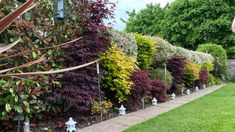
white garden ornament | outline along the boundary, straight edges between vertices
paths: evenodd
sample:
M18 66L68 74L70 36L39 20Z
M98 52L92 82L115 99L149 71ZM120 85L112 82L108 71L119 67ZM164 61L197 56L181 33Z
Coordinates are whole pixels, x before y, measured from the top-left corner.
M173 93L172 92L171 97L174 101L176 99L176 95Z
M199 87L197 86L196 85L195 91L198 92L199 91Z
M188 95L190 94L190 90L188 88L186 91L187 96Z
M78 123L76 122L71 118L73 117L70 117L68 122L65 123L67 127L66 132L76 132L76 127L74 126Z
M117 110L119 110L119 115L124 116L122 115L126 115L126 109L122 104L121 107Z
M152 101L152 105L155 106L157 105L157 101L159 101L154 97Z

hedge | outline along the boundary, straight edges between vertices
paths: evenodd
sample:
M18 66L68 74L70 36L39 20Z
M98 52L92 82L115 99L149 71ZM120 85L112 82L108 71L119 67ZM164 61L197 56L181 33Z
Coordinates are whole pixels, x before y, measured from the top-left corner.
M130 57L137 59L138 50L138 46L137 46L135 37L132 35L128 33L122 32L115 30L110 30L108 31L110 40L111 41L118 46L118 48L122 49L125 54Z
M106 74L105 72L104 78L102 81L102 87L105 94L107 98L116 103L120 103L126 100L127 100L128 96L130 93L133 84L131 80L131 76L135 69L137 69L136 62L136 60L132 58L126 56L123 51L114 44L112 44L112 45L101 57L102 61L101 66L101 68L105 70Z
M154 59L154 56L156 48L155 42L150 39L147 37L134 33L136 34L132 34L135 36L137 42L138 50L137 60L139 65L138 65L140 69L148 69L150 64L152 64Z
M214 67L215 72L216 73L214 73L216 77L219 77L225 80L229 79L230 76L229 73L228 63L226 50L220 45L215 44L211 43L207 43L209 44L205 44L199 45L197 51L205 52L206 53L210 53L213 57L214 55L215 60L214 63L215 69Z
M165 70L164 68L158 68L150 70L150 78L153 79L160 80L165 82L166 80L166 84L170 86L171 86L173 82L173 78L170 72L166 69L166 71ZM166 76L165 73L165 71L166 72Z
M189 61L186 61L184 72L184 83L186 87L191 88L192 88L193 84L196 80L200 79L200 66L196 64Z
M181 47L171 45L170 43L163 39L159 37L153 37L157 44L157 51L155 55L155 62L159 64L163 64L167 62L171 57L176 55L177 56L181 56L183 59L194 62L194 63L202 65L205 61L211 60L210 61L214 62L214 57L212 55L200 52L188 50Z

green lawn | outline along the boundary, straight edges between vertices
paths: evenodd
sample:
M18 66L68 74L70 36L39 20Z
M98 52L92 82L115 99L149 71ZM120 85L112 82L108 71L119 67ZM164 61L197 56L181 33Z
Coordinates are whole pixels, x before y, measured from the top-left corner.
M145 122L132 127L126 130L125 132L193 132L235 132L235 84L230 84L212 93L185 105L156 117Z

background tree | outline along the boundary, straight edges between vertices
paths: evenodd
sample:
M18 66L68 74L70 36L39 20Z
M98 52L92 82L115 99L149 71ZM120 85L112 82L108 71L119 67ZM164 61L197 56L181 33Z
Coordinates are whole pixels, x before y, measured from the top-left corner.
M150 4L148 4L146 9L144 9L137 13L136 13L134 9L132 12L127 12L129 16L129 19L125 22L126 24L126 29L124 29L128 32L134 32L141 33L147 35L154 35L158 34L161 30L161 20L163 19L164 15L164 9L160 7L160 4L154 4L156 5Z
M163 33L165 38L172 43L178 45L191 49L196 49L199 43L203 43L210 42L219 44L225 47L229 47L235 44L235 37L231 31L231 23L234 16L235 10L234 5L230 5L231 2L227 2L223 0L210 0L206 1L202 0L177 0L172 4L170 5L166 11L165 18L163 22Z
M221 45L225 48L228 49L233 46L235 46L235 37L231 30L231 26L232 22L235 12L235 5L233 0L178 0L162 9L159 5L149 5L144 9L137 13L133 12L129 13L130 17L126 23L126 32L136 32L144 34L153 35L158 35L162 36L170 42L176 45L195 50L199 44L206 43L215 43Z

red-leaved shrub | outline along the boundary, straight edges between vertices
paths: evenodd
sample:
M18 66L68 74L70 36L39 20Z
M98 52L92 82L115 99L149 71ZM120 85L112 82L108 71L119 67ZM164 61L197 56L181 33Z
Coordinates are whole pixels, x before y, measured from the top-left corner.
M61 80L62 82L62 88L59 88L53 89L52 96L53 94L53 98L51 97L48 99L54 102L59 102L63 104L63 108L65 112L67 112L71 110L74 111L89 111L90 105L94 100L98 99L100 93L98 87L97 80L97 76L95 64L84 68L68 72L64 74ZM60 61L65 64L67 65L64 66L69 67L79 65L93 61L99 58L99 52L105 51L109 44L109 42L107 38L97 33L98 34L91 34L84 36L82 40L78 42L75 43L68 48L64 54L64 56L60 58ZM103 70L99 70L102 72L103 74Z
M93 61L99 58L100 53L105 51L108 47L110 43L108 37L102 34L100 30L104 30L110 28L105 25L105 19L113 18L113 13L115 4L106 0L84 0L82 1L74 1L72 8L77 10L76 14L79 18L81 27L83 29L77 29L80 31L77 35L77 38L82 36L82 39L68 46L64 51L64 55L57 60L66 66L64 67L70 67L74 66L79 65ZM94 65L77 70L68 72L62 75L62 79L61 80L62 84L62 88L56 88L52 90L51 96L47 97L49 101L59 103L64 112L72 112L89 111L90 106L93 101L98 99L100 92L98 88L96 68ZM100 70L101 74L104 71Z
M149 77L149 71L143 70L145 71L138 71L134 72L131 78L133 82L133 87L127 101L126 100L125 105L128 109L129 110L133 111L136 110L140 107L142 103L141 101L143 97L150 94L152 99L153 97L157 98L159 102L165 102L167 99L167 90L169 90L169 86L164 82L160 80L154 80Z
M133 111L138 109L141 105L141 100L145 95L149 94L149 92L151 88L151 79L149 77L149 72L147 71L136 71L132 74L131 79L133 82L133 87L127 101L126 101L125 105L128 109L129 110Z
M173 77L173 83L171 88L171 92L176 92L178 91L177 86L179 84L183 83L184 72L185 62L183 58L179 56L173 56L173 57L169 59L167 64L167 68L171 73Z
M201 69L199 75L199 83L201 84L205 84L209 82L209 72L207 70L203 69Z
M167 89L168 91L170 87L164 82L160 80L152 80L151 85L151 90L150 90L152 97L154 97L160 102L165 102L167 99Z

